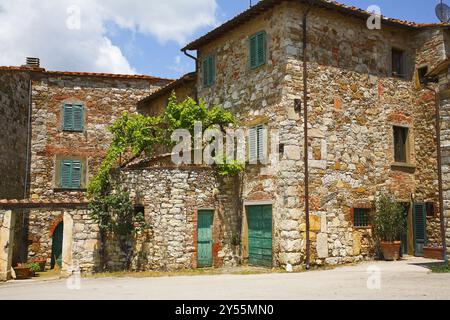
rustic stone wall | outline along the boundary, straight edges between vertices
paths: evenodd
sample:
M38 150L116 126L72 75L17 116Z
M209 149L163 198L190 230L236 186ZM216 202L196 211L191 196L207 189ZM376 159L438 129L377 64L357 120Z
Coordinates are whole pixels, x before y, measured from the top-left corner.
M440 111L441 121L441 141L442 171L443 189L444 207L445 225L447 244L448 253L450 253L450 93L448 90L444 90L440 93L441 99Z
M25 223L18 228L19 233L16 237L13 252L13 257L20 257L20 260L15 259L14 264L21 263L32 262L35 260L47 260L46 268L50 269L51 265L53 234L56 228L60 223L64 223L63 242L63 272L74 267L79 267L83 273L90 273L96 271L99 265L99 230L98 226L91 218L87 210L82 208L62 208L46 206L36 208L25 208L13 211L16 217L24 217Z
M423 62L429 53L424 42L425 37L410 31L384 26L381 31L369 31L362 20L315 8L311 14L308 28L309 76L309 135L312 257L313 262L334 264L353 262L372 257L374 253L370 229L353 228L352 207L371 208L380 191L392 192L400 202L409 202L413 193L417 201L437 202L436 152L432 100L428 91L415 88L414 77L416 60ZM200 76L197 84L200 97L212 104L221 104L232 111L244 126L267 122L269 129L278 130L280 142L285 148L274 174L267 173L267 168L248 166L244 186L244 202L272 201L274 222L274 265L301 265L305 256L304 178L303 143L303 121L294 109L294 99L302 99L303 90L302 67L302 55L301 6L295 3L284 3L199 49L199 58L212 53L216 54L217 68L215 86L204 88ZM268 39L268 58L266 64L254 70L248 67L248 36L265 29ZM394 165L392 125L401 125L410 127L410 163L405 166ZM405 78L391 78L391 47L405 49L406 74ZM429 218L429 241L438 242L437 218Z
M149 228L139 236L134 244L134 254L132 260L132 268L136 270L175 270L197 268L197 214L199 209L211 209L215 211L213 231L213 261L215 266L230 265L235 265L239 262L237 249L232 246L231 241L233 229L237 224L233 209L231 198L233 191L229 181L221 181L216 178L214 171L208 168L146 168L148 169L127 170L123 172L121 178L122 184L130 192L134 202L145 207L145 217ZM114 243L109 249L108 262L110 269L118 269L123 268L125 256Z
M138 101L161 86L167 84L167 80L125 79L84 76L61 76L43 75L42 77L33 81L32 149L31 172L31 198L36 199L50 199L71 200L84 198L83 190L70 192L62 190L57 190L56 175L56 157L65 156L81 157L86 159L88 180L94 175L105 154L112 135L107 131L107 126L112 124L124 112L134 113ZM63 132L61 128L61 111L63 104L69 102L78 102L83 104L85 108L85 130L80 133Z
M28 127L29 101L29 91L30 75L26 72L6 71L0 70L0 125L1 129L0 148L0 187L0 199L21 199L25 197L25 187Z

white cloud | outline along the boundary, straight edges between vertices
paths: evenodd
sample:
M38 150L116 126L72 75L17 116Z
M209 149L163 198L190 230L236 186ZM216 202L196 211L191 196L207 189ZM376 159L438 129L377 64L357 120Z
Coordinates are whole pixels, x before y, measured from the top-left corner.
M119 47L113 44L107 35L107 24L112 21L122 28L154 37L162 44L172 40L182 45L198 28L216 25L215 15L217 7L216 0L99 0L0 0L0 60L0 65L23 65L26 56L41 57L42 65L48 69L122 73L136 73Z

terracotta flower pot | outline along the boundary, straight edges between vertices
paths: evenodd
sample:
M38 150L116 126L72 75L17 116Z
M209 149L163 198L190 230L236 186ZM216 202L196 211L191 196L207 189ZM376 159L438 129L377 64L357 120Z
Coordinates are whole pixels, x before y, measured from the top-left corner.
M16 279L19 280L29 279L32 275L32 273L29 267L14 267L14 270L16 275Z
M441 247L424 247L423 250L423 257L425 258L437 260L444 260L444 249Z
M384 259L388 261L396 261L400 259L400 253L401 243L400 241L397 241L393 242L381 242L380 244Z

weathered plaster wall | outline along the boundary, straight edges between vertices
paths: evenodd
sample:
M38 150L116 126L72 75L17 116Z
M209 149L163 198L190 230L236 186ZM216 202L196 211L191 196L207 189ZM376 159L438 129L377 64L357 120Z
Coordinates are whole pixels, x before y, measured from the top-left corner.
M0 147L0 177L0 199L21 199L25 197L25 185L28 129L29 99L29 89L30 77L27 72L5 71L0 70L0 126L1 130Z

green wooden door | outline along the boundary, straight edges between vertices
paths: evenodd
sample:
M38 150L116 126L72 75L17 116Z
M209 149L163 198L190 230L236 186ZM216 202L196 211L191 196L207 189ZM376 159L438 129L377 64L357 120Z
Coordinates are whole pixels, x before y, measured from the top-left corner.
M212 233L214 213L215 212L207 210L203 210L198 212L198 267L210 267L213 265L212 252L212 242L213 244Z
M247 207L248 233L249 259L249 265L272 267L272 206L268 205L262 206L251 206Z
M415 256L423 256L423 247L425 246L426 242L426 207L424 203L414 203L413 217L414 239L414 246Z
M52 240L52 250L51 267L54 268L56 264L60 267L62 267L62 258L63 236L63 222L61 222L56 228L53 235Z

